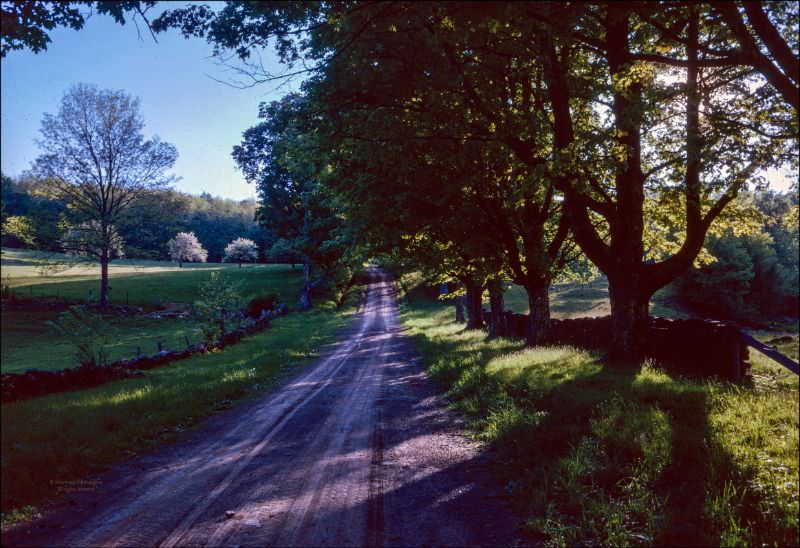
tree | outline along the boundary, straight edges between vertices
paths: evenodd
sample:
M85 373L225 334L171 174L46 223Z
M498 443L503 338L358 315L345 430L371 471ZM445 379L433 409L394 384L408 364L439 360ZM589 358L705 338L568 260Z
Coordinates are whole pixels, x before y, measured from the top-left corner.
M791 135L773 133L773 127L785 127L786 110L776 90L766 87L754 94L749 91L760 83L748 66L704 66L704 51L720 30L705 24L708 6L682 6L673 14L684 42L673 52L680 57L681 69L673 73L661 72L640 53L665 49L640 22L647 17L626 3L595 7L579 6L575 12L556 14L561 24L542 30L540 45L554 120L554 140L559 153L559 187L564 191L574 236L587 256L608 276L612 314L613 336L610 356L635 364L648 346L649 301L654 292L689 270L703 247L706 235L738 193L755 179L758 171L787 162L792 148ZM674 211L674 251L660 256L651 254L645 245L650 227L644 209L648 195L655 197L661 209ZM577 70L587 70L590 64L598 74L592 93L576 88ZM606 109L608 117L587 124L582 104ZM580 134L591 128L606 138L593 142ZM578 55L575 51L576 40L587 45Z
M5 57L9 51L28 48L35 53L46 50L51 40L47 32L58 27L67 27L77 30L81 29L91 11L82 12L80 8L88 8L98 13L111 15L120 24L126 24L125 14L132 11L134 24L138 15L149 28L146 12L157 3L153 0L112 2L108 1L93 1L89 0L77 1L50 2L30 0L14 0L0 3L0 14L2 18L2 41L0 45L0 57Z
M96 248L101 268L100 305L108 305L108 266L115 243L115 234L135 200L146 191L165 186L174 179L165 173L175 162L178 153L173 145L161 142L157 136L145 141L142 131L144 122L139 110L139 101L121 91L99 90L92 85L78 84L64 94L57 114L45 114L40 131L42 136L38 143L45 152L35 160L32 171L47 180L47 190L53 195L67 202L78 227L91 223L93 244Z
M167 243L169 253L172 260L179 262L179 267L182 267L183 262L205 262L207 258L208 254L199 241L193 232L179 232L176 236Z
M330 167L329 149L319 142L320 136L313 128L318 121L312 118L305 98L297 94L289 94L280 101L260 105L259 116L263 121L244 132L242 144L235 146L232 155L247 180L256 185L260 203L256 211L256 219L261 226L273 233L280 242L281 252L303 257L305 282L299 298L301 308L306 309L312 306L312 295L317 289L340 288L343 281L348 280L355 266L362 262L337 199L321 181L322 176Z
M413 126L415 113L427 114L433 122L412 136L429 144L426 154L434 154L444 138L501 144L534 172L529 196L512 194L518 204L527 200L533 206L521 212L531 235L523 260L537 263L548 257L538 252L540 226L563 226L595 265L610 278L613 334L610 357L637 364L647 346L650 299L654 292L687 271L701 252L706 236L731 202L767 168L797 164L796 10L787 3L689 3L481 3L476 6L444 2L400 3L308 3L292 7L229 3L219 12L196 6L161 17L158 27L179 26L185 34L204 35L221 52L231 48L246 62L254 48L275 43L282 60L291 66L303 60L303 71L313 74L305 89L322 88L316 100L330 104L335 119L352 138L389 142L394 133L383 124L388 111L408 113L404 120ZM654 234L645 207L649 201L671 215L670 249L656 254L647 244ZM547 196L548 185L555 189L564 226L548 215L545 223L528 223L539 196ZM243 70L257 83L279 78L251 62ZM736 29L742 13L729 10L745 10L752 29ZM367 119L366 131L353 133L353 117ZM525 276L547 272L541 263ZM499 225L511 216L503 210ZM519 246L520 237L507 242Z
M61 247L67 254L82 257L91 257L95 259L100 259L104 256L109 260L124 257L124 241L114 225L109 225L104 229L99 221L91 220L80 224L66 227L61 242Z
M223 261L238 263L240 269L243 262L255 262L258 258L258 247L256 243L249 239L240 237L232 241L225 248Z

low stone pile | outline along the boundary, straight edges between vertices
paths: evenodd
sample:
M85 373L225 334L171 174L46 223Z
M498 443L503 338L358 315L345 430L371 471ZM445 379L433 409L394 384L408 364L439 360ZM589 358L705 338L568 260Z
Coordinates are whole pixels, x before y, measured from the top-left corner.
M247 326L226 333L213 344L198 344L179 351L161 351L154 355L144 356L119 361L103 366L88 364L56 371L46 371L31 369L22 374L7 373L0 375L3 403L23 400L55 393L97 386L117 380L143 376L142 370L152 369L197 354L218 349L237 342L247 335L261 331L269 327L272 319L288 314L288 310L285 304L279 304L273 312L265 311L262 316Z
M662 318L651 318L647 355L672 372L701 377L717 377L723 379L738 381L749 371L749 351L741 336L740 329L735 325L714 321L693 319L683 320L673 320ZM608 349L612 335L611 316L604 317L552 320L547 344L572 346L586 349L604 351ZM507 312L505 317L508 336L525 337L529 316Z

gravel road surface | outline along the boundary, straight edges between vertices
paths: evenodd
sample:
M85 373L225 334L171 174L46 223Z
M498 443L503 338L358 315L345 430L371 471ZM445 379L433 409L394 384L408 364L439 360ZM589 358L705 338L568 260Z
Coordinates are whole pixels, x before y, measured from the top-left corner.
M3 545L68 546L365 546L518 545L522 519L491 472L491 456L485 447L464 437L463 425L417 363L415 351L399 325L395 286L384 273L374 270L364 307L354 324L325 356L267 395L211 417L177 443L119 465L93 479L95 487L53 505L41 520L3 535Z

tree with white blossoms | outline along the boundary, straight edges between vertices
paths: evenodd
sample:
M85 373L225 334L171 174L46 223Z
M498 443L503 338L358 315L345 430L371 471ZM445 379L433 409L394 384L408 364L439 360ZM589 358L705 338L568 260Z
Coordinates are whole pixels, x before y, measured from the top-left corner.
M253 241L249 239L240 237L228 244L224 251L224 256L223 260L226 262L238 262L240 269L243 262L255 262L258 258L258 251L257 244Z
M168 241L167 245L170 256L172 260L179 263L179 267L182 267L183 262L205 262L209 253L203 247L193 232L179 232L174 238Z

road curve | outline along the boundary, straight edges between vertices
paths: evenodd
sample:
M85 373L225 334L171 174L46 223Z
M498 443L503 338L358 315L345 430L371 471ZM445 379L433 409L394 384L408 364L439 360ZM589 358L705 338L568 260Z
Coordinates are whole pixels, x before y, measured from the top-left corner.
M465 438L461 422L435 390L416 361L414 349L400 328L394 286L386 275L374 269L365 305L356 323L329 353L272 393L210 418L179 443L117 466L96 478L96 489L60 503L33 525L3 534L3 545L96 546L350 546L517 545L519 516L492 475L486 448Z

